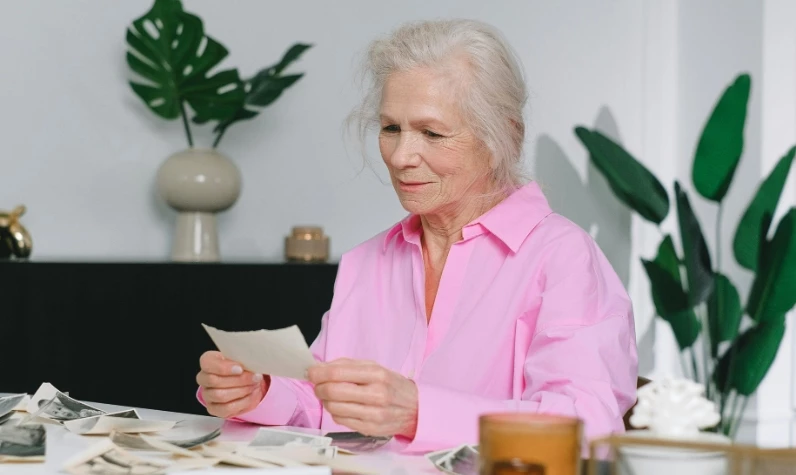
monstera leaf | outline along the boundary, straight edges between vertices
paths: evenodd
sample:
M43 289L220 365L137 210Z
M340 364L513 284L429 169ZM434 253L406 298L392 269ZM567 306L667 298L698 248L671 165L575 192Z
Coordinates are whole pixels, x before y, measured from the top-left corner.
M761 235L764 240L769 231L770 221L763 218L767 215L773 216L781 195L787 178L796 154L796 147L792 147L780 160L759 188L753 200L749 205L739 223L734 237L733 248L737 262L742 266L750 270L757 270L757 266L761 243Z
M217 145L227 128L235 122L251 119L257 116L262 109L276 101L285 90L297 82L304 74L282 75L283 71L293 62L297 60L311 45L298 43L289 48L280 61L276 64L263 69L250 79L244 81L245 99L239 105L234 114L218 123L214 130L218 134L214 146ZM193 121L199 124L215 119L211 117L197 116Z
M744 141L744 130L751 84L751 80L749 74L741 74L725 91L714 108L703 130L697 146L692 169L692 176L694 187L703 197L716 202L722 201L730 185L743 151Z
M604 135L597 131L592 131L579 125L575 130L576 135L589 152L592 162L605 178L617 198L644 218L656 224L660 224L669 212L669 200L665 189L652 173L618 144Z
M211 70L219 64L229 53L220 43L205 35L201 18L184 11L179 0L155 0L151 9L144 15L133 22L126 35L128 45L127 62L130 68L147 82L130 82L132 89L154 113L165 119L174 119L185 115L183 103L188 103L198 116L221 121L233 116L243 103L245 93L236 68L210 74Z

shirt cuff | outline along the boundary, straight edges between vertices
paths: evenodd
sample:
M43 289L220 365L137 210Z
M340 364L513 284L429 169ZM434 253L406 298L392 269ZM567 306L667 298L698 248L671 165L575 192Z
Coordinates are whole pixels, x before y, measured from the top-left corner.
M279 426L289 425L296 411L298 404L297 398L295 392L280 378L276 377L272 377L266 395L257 407L251 411L242 414L232 419L236 420L257 423L262 425Z
M417 427L414 438L410 440L404 437L396 436L397 441L401 443L403 452L412 453L423 453L452 447L464 444L477 444L479 431L478 422L478 416L484 408L484 399L480 397L421 383L416 383L418 391L418 404Z
M272 426L284 426L289 424L295 413L298 405L297 399L293 390L280 378L272 377L266 394L262 401L253 410L228 419L233 421L250 422ZM200 387L197 391L197 398L201 404L206 406Z

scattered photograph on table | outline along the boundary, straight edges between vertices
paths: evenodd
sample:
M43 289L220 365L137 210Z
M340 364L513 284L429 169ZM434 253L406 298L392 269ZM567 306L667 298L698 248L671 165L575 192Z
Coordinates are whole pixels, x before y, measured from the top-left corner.
M135 409L131 409L129 410L125 410L117 412L102 414L109 417L114 417L134 419L141 419L139 415Z
M104 414L106 412L74 399L59 390L49 383L42 383L27 405L27 412L33 415L59 422Z
M221 427L215 430L204 435L191 439L181 440L177 440L163 439L164 441L182 448L188 449L196 447L218 438L221 434Z
M451 454L451 450L448 449L432 452L425 455L425 456L430 462L436 466L439 466L442 460L443 460Z
M32 424L34 425L16 426L3 426L0 430L0 461L7 460L22 460L43 459L45 454L46 434L45 428L40 424Z
M63 421L72 420L96 416L105 414L106 412L82 403L62 394L57 394L50 400L46 400L42 399L37 402L39 409L36 413L37 416L51 419L57 421Z
M330 432L325 435L332 439L332 445L347 451L359 453L372 451L379 448L388 443L392 439L389 437L380 437L364 435L358 432Z
M458 448L447 457L440 462L441 468L458 475L477 475L479 471L479 453L470 446L463 446Z
M323 459L333 459L337 457L338 452L338 448L334 446L321 447L313 446L297 446L267 447L247 447L249 453L258 453L267 452L298 461L304 463L308 463Z
M14 411L21 412L27 412L27 407L31 399L31 396L27 394L23 394L23 398L19 401L17 405L14 409Z
M143 420L136 417L119 417L109 414L95 416L67 421L63 421L63 426L71 432L83 435L92 435L109 434L115 430L121 432L135 433L154 432L171 429L174 425L174 421L152 420Z
M131 449L152 452L164 452L190 458L200 458L203 456L197 452L182 448L164 441L160 438L147 436L143 434L129 434L116 431L112 431L109 435L110 440L118 446L127 449Z
M11 417L15 414L12 412L10 412L2 416L0 416L0 426L1 426L7 422L13 418Z
M108 475L116 474L123 475L162 475L167 473L168 467L148 461L134 460L116 451L110 451L106 453L89 460L83 464L68 470L67 472L74 475L95 475L99 474Z
M112 475L117 474L134 475L157 475L166 473L170 464L164 461L148 460L137 457L117 447L110 440L106 440L91 447L64 463L64 472L74 475L92 475L103 474Z
M0 419L7 415L10 415L15 409L20 402L25 398L26 394L19 394L0 398Z
M313 447L317 455L326 458L336 458L338 451L338 447L334 446L330 446L326 447Z
M110 435L112 441L121 447L142 450L155 450L158 449L148 442L149 438L134 434L128 434L117 431L113 431ZM218 438L221 434L221 427L211 432L191 439L179 439L157 438L159 440L183 449L191 449L199 446Z
M261 428L249 446L254 447L272 447L295 446L305 446L324 447L331 445L332 439L328 437L315 436L288 431Z
M149 451L155 450L157 449L137 434L130 434L114 431L109 434L110 441L122 448L129 449Z

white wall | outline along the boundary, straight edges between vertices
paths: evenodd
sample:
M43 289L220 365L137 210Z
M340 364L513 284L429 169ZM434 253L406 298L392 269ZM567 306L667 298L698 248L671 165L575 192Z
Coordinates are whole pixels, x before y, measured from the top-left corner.
M601 105L609 105L625 140L638 142L641 86L640 4L634 0L595 3L590 1L488 3L479 1L405 1L387 8L384 3L365 1L328 2L308 0L275 3L258 0L186 0L185 7L203 17L207 31L232 51L225 65L237 66L245 76L277 60L290 44L300 41L316 44L292 69L307 75L257 119L231 127L220 148L240 166L245 184L238 204L220 217L221 250L224 260L281 261L284 237L294 224L319 223L330 236L333 258L400 219L404 213L388 185L363 166L355 143L343 143L341 121L359 97L352 78L355 56L368 42L406 20L447 16L473 17L492 22L504 31L525 62L532 91L528 151L533 156L539 135L546 134L561 147L581 178L586 180L586 157L571 131L576 123L593 124ZM174 214L156 199L152 178L164 157L186 146L180 122L165 122L151 114L127 86L124 32L130 21L150 8L149 0L71 0L67 2L32 0L7 4L0 19L0 55L5 59L6 73L0 76L0 124L4 145L0 160L0 210L23 202L29 209L23 221L34 237L34 260L164 260L168 255ZM195 132L199 143L208 143L209 135ZM554 190L558 184L552 179L544 184ZM378 167L377 149L369 150Z

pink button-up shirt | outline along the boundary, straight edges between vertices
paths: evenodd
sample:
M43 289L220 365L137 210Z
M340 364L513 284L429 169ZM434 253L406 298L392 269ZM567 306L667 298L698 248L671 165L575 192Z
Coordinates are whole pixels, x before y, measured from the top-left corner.
M374 361L415 381L419 396L417 433L413 440L401 443L403 451L424 452L478 441L478 416L485 413L513 411L548 413L576 416L584 422L586 438L624 430L622 416L636 400L637 356L632 305L617 275L591 237L575 224L552 212L537 183L529 183L462 229L463 239L451 246L429 322L426 318L424 268L420 241L421 229L418 216L409 216L397 225L345 253L340 261L331 308L322 317L322 329L310 348L318 360L329 361L343 357ZM311 383L276 377L259 407L236 418L266 425L291 425L332 431L349 430L336 424L315 397Z

